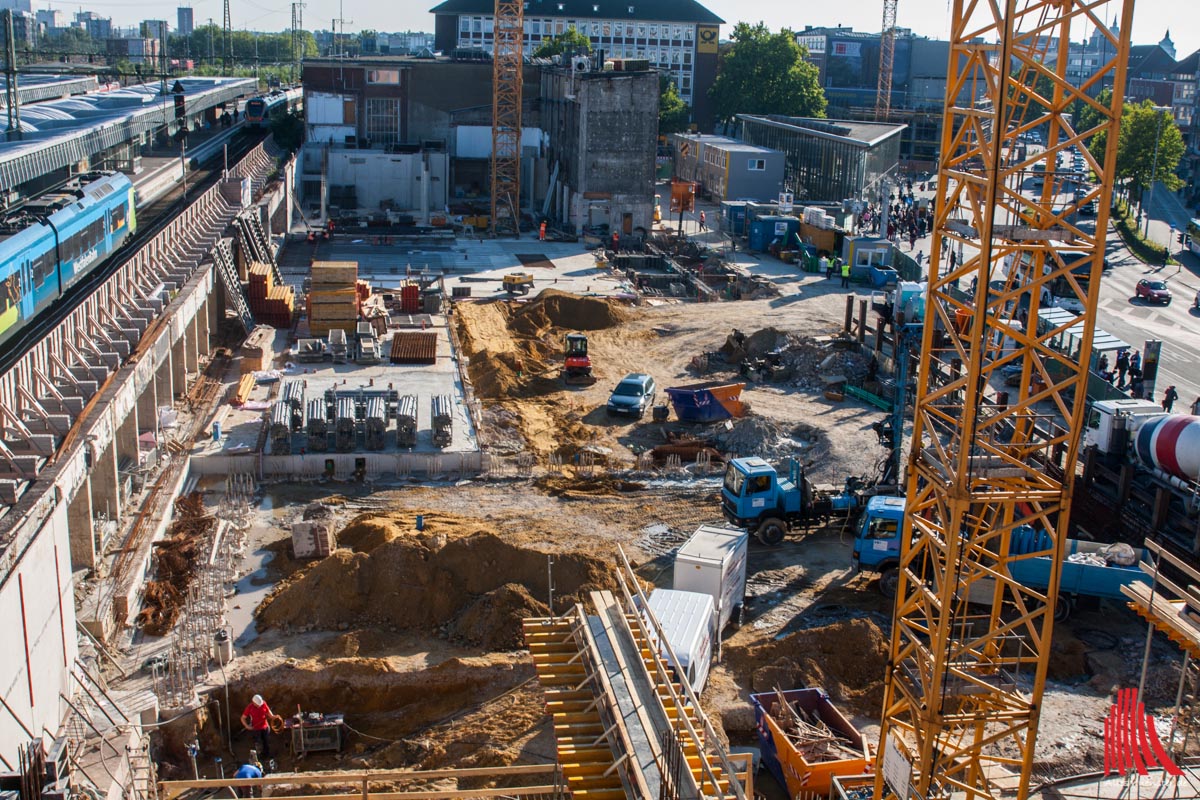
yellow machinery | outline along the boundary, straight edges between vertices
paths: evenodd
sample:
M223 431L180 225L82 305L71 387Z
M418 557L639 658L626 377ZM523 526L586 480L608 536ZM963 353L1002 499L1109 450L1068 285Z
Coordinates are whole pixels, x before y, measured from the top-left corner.
M534 278L532 274L528 272L512 272L504 275L502 279L502 285L504 289L509 295L518 294L528 294L534 285Z
M952 0L951 44L929 283L913 425L902 566L895 611L875 795L976 800L1006 795L1026 798L1049 654L1056 591L1036 592L1012 580L1008 542L1018 525L1046 530L1051 544L1038 554L1061 564L1086 387L1126 74L1133 0L1005 0L992 4ZM1040 163L1049 178L1056 170L1056 155L1069 147L1079 148L1098 181L1072 197L1054 197L1054 179L1035 185L1033 167ZM1111 57L1079 88L1065 79L1068 43L1095 30L1108 40ZM1082 302L1084 311L1056 328L1038 324L1043 288L1057 282ZM1074 325L1082 328L1081 349L1074 357L1051 346L1055 337ZM1020 383L1006 402L997 395L1003 367L1019 368ZM1091 280L1081 282L1064 263L1081 252L1091 257ZM1095 112L1088 130L1073 129L1070 108L1076 101ZM1095 231L1079 227L1077 209L1096 201ZM1099 162L1082 145L1104 132L1110 145ZM1044 136L1045 150L1017 147L1033 130ZM1015 678L1019 671L1033 676L1032 689L1023 692ZM1113 88L1110 104L1093 100L1103 86ZM1055 567L1050 587L1059 585Z

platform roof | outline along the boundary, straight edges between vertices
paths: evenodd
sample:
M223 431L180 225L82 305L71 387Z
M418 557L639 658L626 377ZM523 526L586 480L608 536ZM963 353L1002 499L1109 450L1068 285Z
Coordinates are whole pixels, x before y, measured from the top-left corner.
M99 88L98 78L94 75L57 75L21 74L18 78L17 83L19 100L22 105L50 100L95 91ZM0 75L0 108L7 108L7 78Z
M90 159L101 152L173 122L175 118L174 102L172 94L161 95L159 83L131 86L39 103L21 109L22 139L0 143L0 185L13 187ZM191 115L240 97L256 93L256 81L251 78L182 78L177 82L183 87L187 113Z

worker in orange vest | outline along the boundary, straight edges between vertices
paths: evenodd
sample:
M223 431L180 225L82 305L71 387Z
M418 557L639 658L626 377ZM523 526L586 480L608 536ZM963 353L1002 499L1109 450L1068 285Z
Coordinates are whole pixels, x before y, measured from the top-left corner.
M547 225L545 219L540 223L539 232L539 241L545 241L545 238Z
M619 233L615 231L612 234L612 250L617 253L619 246Z

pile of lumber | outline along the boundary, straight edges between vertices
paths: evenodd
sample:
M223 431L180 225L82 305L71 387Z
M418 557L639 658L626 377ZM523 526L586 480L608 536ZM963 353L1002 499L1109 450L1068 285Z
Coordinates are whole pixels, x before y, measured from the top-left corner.
M828 727L818 714L789 703L783 692L776 688L776 703L769 713L800 755L810 764L832 761L863 758L863 753L851 746L846 739Z
M341 329L349 336L354 336L361 302L361 290L357 279L357 262L313 262L311 274L311 288L307 300L309 327L312 336L327 336L332 329Z
M249 285L248 298L251 311L256 320L276 328L291 329L295 306L295 296L292 287L276 284L274 277L275 271L270 264L252 263L248 268Z
M255 377L252 373L248 373L241 376L231 401L232 405L239 406L243 405L249 398L253 390L256 383Z

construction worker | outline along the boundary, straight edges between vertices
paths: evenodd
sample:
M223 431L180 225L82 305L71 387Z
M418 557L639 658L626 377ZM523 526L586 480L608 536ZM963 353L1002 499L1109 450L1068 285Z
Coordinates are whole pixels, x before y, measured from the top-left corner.
M262 778L264 773L260 764L256 763L258 757L252 754L250 761L242 765L237 771L234 776L235 779L249 779ZM241 798L250 798L254 796L253 786L236 786L237 795Z
M257 739L260 746L259 751L264 758L270 758L270 750L269 739L272 721L276 720L282 724L282 718L273 713L260 694L255 694L241 716L241 722L246 730L250 731Z
M699 213L699 231L706 231L707 228L706 223L706 214L702 209Z
M539 227L539 241L545 241L547 225L546 221L542 220Z
M619 250L619 233L615 231L612 234L612 249L615 254Z
M849 263L841 263L841 288L849 288L851 268Z

